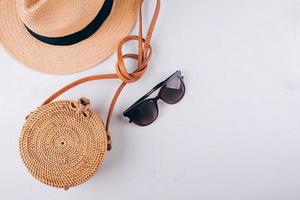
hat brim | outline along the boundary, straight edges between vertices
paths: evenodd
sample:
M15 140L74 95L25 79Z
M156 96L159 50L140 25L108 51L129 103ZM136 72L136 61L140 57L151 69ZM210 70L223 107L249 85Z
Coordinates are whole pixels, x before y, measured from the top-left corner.
M68 46L56 46L43 43L32 36L25 27L18 15L16 4L16 0L4 0L0 2L0 43L9 54L24 65L34 70L51 74L69 74L82 71L90 68L102 62L115 51L119 41L124 37L128 35L135 23L138 10L138 0L115 0L110 16L107 19L102 25L97 32L90 37L76 44Z

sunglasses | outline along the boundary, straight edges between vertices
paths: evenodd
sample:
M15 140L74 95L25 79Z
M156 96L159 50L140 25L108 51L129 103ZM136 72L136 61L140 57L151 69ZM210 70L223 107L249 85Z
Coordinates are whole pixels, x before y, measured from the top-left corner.
M175 104L179 102L183 97L185 93L185 86L183 80L183 76L181 75L181 71L177 71L165 80L158 84L150 91L141 98L126 110L123 114L124 117L128 117L130 121L128 122L141 126L146 126L152 123L157 119L159 111L157 102L159 99L163 101L168 104ZM158 89L160 90L157 96L153 98L147 98Z

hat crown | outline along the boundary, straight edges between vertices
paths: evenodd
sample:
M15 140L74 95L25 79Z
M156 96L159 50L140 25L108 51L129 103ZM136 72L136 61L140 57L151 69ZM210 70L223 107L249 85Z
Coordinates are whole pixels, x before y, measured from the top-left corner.
M40 35L51 37L60 37L72 34L81 30L84 28L96 17L103 5L105 0L41 0L17 0L17 7L20 17L25 25L30 29Z

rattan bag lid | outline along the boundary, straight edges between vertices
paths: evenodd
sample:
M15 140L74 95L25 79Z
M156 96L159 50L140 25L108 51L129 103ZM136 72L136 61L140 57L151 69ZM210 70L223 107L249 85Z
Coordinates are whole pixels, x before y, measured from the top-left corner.
M107 147L107 135L102 121L99 115L90 109L89 102L84 98L79 101L71 101L63 100L50 103L39 108L28 116L22 131L19 143L21 157L26 166L29 171L35 178L44 183L51 186L66 189L84 183L94 175L100 165L102 164Z

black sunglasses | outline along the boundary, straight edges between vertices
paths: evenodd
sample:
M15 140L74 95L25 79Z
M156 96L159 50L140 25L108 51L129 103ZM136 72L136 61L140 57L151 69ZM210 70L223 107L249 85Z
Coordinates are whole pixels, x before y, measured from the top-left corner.
M177 71L168 78L157 85L150 91L136 102L123 113L123 116L127 117L131 120L128 122L141 126L146 126L150 124L156 120L159 111L157 101L160 99L169 104L175 104L179 102L183 97L185 93L185 86L183 80L183 76L181 76L181 71ZM159 88L161 88L158 95L154 98L146 99Z

